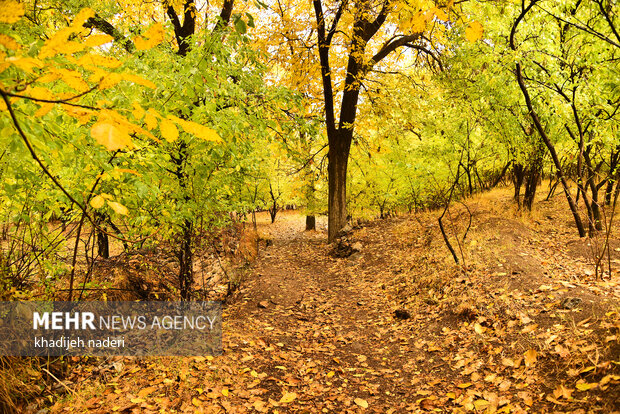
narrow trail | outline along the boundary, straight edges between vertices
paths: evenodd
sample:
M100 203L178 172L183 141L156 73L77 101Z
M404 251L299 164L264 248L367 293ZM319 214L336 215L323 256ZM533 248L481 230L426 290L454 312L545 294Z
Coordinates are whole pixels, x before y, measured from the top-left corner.
M253 356L254 370L268 373L271 383L270 389L272 401L278 401L281 395L295 391L298 381L310 385L297 399L297 403L312 410L324 408L331 411L355 405L355 398L363 405L374 396L403 396L411 393L411 369L403 372L402 367L413 362L412 353L401 350L399 338L407 329L395 322L385 293L378 279L359 277L357 270L364 265L364 257L341 266L343 259L331 259L322 233L303 232L301 226L295 226L284 232L276 230L271 233L273 244L255 264L256 278L248 282L241 293L247 299L227 310L229 325L224 331L243 333L242 337L231 337L230 349L243 348L243 340L265 343L265 353ZM394 404L385 402L373 408L387 413Z

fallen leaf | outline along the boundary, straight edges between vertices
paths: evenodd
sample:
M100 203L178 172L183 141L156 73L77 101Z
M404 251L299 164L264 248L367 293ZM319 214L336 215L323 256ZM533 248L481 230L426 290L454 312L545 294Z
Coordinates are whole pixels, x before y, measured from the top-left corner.
M363 408L368 408L369 405L367 401L363 399L359 398L355 398L354 400L355 404Z
M537 358L537 351L533 349L530 349L524 353L525 363L526 366L528 367L532 365L536 362Z
M597 383L580 383L576 385L576 388L580 391L587 391L591 389L596 387L599 384Z
M297 398L298 395L295 393L285 392L281 399L280 398L279 403L289 403L293 401Z

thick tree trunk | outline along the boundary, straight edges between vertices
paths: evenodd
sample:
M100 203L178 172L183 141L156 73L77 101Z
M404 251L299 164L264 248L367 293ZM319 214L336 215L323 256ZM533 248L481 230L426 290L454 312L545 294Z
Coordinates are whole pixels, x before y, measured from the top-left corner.
M315 216L311 215L307 215L309 216L306 216L306 231L315 230L316 228L316 221Z
M328 199L328 242L330 243L334 241L339 231L345 226L347 221L346 200L346 180L349 152L347 147L346 151L342 150L340 145L330 145L329 152L328 177L328 190L329 194Z
M101 231L97 231L97 237L98 255L105 259L109 259L109 238L107 234Z
M526 177L525 186L525 190L523 198L523 205L527 211L531 211L535 197L536 193L537 186L542 166L536 163L529 166Z

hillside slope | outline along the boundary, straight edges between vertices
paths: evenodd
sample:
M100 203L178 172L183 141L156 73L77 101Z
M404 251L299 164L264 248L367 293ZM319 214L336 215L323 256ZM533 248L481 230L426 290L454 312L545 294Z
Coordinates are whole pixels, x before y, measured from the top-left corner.
M354 229L348 238L362 244L361 253L347 258L332 258L325 231L303 232L303 216L293 212L280 215L274 225L261 223L259 231L274 244L261 253L242 286L226 307L224 318L224 355L216 357L124 359L101 361L77 366L72 377L75 393L58 401L51 411L134 412L297 412L595 412L609 413L620 410L619 286L620 244L612 239L611 252L612 279L594 281L592 254L603 239L578 240L561 196L537 204L535 212L527 216L513 210L508 190L499 190L465 201L473 219L463 242L470 217L464 205L456 205L444 222L462 263L455 265L438 230L436 211L371 222Z

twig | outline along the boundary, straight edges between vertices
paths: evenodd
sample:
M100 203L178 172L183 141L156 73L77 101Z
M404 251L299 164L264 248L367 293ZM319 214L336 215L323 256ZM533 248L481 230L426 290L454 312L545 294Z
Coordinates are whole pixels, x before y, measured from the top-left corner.
M85 401L84 398L68 387L64 382L60 380L55 376L48 370L46 368L42 368L42 371L46 372L49 375L61 385L69 392L76 397L84 401Z

